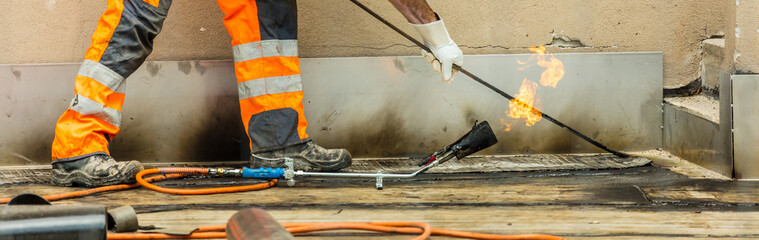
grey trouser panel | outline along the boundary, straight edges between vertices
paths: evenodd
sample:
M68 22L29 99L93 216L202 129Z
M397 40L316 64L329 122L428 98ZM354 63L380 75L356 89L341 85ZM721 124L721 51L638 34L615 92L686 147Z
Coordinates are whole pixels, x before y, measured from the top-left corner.
M301 140L297 132L298 118L298 113L292 108L279 109L266 111L254 115L250 118L249 127L249 135L253 144L252 152L257 153L275 150L305 142L310 141L309 138Z

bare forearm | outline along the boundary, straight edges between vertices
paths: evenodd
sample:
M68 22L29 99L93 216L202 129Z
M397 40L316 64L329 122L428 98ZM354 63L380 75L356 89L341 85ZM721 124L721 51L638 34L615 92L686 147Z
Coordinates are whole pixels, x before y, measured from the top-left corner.
M407 19L409 23L418 24L423 24L433 22L438 20L435 14L426 1L427 0L389 0L402 15Z

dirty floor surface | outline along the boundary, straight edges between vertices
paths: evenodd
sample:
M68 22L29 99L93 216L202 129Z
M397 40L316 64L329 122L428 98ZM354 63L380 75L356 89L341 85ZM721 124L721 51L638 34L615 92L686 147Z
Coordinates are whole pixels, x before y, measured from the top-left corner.
M191 229L197 226L224 224L238 209L249 207L264 208L279 222L388 221L419 221L429 223L432 227L489 233L512 234L537 233L551 234L573 239L759 239L759 182L740 182L713 178L707 171L668 160L654 159L654 165L614 170L585 170L467 173L432 173L405 180L385 179L383 190L375 190L373 180L349 179L312 179L298 182L295 187L288 187L283 183L272 189L254 192L200 196L186 196L170 195L139 189L95 195L77 199L59 201L54 204L104 204L109 206L132 205L137 210L140 225L152 225L169 229ZM42 184L7 184L0 189L0 196L11 196L27 192L44 195L70 191L75 189L54 187ZM298 239L406 239L412 236L397 235L393 236L351 231L334 231L309 235ZM185 179L162 182L158 185L174 187L206 187L232 183L235 179ZM255 183L251 179L236 184ZM430 239L447 239L439 236Z

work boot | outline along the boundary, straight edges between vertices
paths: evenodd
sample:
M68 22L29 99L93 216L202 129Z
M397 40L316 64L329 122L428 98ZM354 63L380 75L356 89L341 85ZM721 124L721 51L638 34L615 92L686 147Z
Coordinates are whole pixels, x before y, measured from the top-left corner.
M97 154L79 160L55 163L52 164L52 184L59 186L74 186L95 187L127 183L134 183L136 174L140 171L144 169L141 163L137 161L120 162L116 162L111 156L103 154Z
M284 157L288 157L293 159L294 170L329 172L337 171L351 165L351 155L346 149L326 149L310 141L309 142L291 146L282 149L271 151L252 154L250 164L250 168L257 168L261 167L270 168L286 168L285 164Z

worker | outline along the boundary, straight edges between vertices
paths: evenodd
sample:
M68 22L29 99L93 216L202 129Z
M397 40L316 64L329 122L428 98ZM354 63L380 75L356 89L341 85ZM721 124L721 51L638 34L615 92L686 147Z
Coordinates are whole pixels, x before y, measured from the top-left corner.
M233 55L242 121L250 142L250 167L284 167L283 157L293 158L296 170L317 171L336 171L351 165L351 154L344 149L325 149L314 143L308 136L302 100L303 96L297 46L297 23L296 0L218 0L218 5L225 16L223 22L232 39ZM144 169L138 161L117 162L109 155L108 144L120 131L122 105L125 97L125 81L144 61L153 49L153 40L161 30L172 0L108 0L107 9L100 18L75 81L75 94L69 107L57 121L52 149L52 184L62 186L80 186L93 187L134 182L136 173ZM389 0L419 33L432 53L422 53L436 71L442 71L443 81L452 81L453 75L452 64L462 64L463 54L450 37L441 18L431 9L425 0Z

